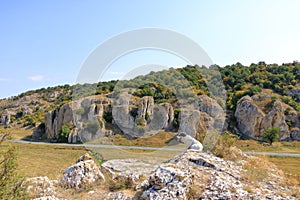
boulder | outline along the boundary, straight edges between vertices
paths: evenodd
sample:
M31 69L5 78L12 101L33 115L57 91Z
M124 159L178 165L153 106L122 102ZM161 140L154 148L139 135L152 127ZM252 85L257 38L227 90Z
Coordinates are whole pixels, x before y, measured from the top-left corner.
M300 141L300 129L298 128L293 128L291 131L290 136L292 140L295 140Z
M58 184L57 181L53 181L49 179L49 178L45 176L46 177L40 177L28 178L23 184L23 186L27 188L27 192L29 197L31 198L40 199L46 199L46 197L52 197L49 199L56 199L56 197L55 197L57 193L56 190Z
M69 167L64 171L63 176L61 180L62 185L67 188L75 188L77 189L86 187L92 185L98 180L106 181L105 180L104 176L101 172L100 169L93 159L89 156L85 155L78 160L76 164Z

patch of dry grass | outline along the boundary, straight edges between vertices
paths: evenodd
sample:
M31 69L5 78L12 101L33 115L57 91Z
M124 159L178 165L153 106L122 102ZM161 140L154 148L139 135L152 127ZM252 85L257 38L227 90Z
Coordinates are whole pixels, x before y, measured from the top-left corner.
M291 186L298 185L299 187L300 179L300 172L299 168L300 164L300 158L290 157L278 157L272 156L268 159L273 163L280 169L284 172L287 179L286 185L287 184Z
M287 142L274 142L272 146L269 145L265 143L261 143L253 140L238 140L236 144L237 147L243 151L247 151L266 152L270 152L289 153L300 153L300 143L299 141Z
M244 171L243 176L246 180L253 181L251 182L261 181L267 178L268 176L268 170L270 166L270 162L269 162L267 157L263 156L258 157L254 156L250 156L245 158L246 163L243 165Z
M76 162L77 159L87 151L82 147L72 147L62 146L48 145L26 144L21 144L5 142L0 147L0 151L4 150L10 145L15 146L17 150L17 155L18 167L17 169L18 173L26 177L47 176L51 179L60 179L65 169Z
M165 161L169 160L173 158L181 152L177 151L156 151L150 150L152 151L146 150L134 150L122 149L96 148L91 148L92 151L100 154L103 156L104 160L119 159L127 159L129 158L141 160L148 163L155 164L159 164Z
M162 147L166 146L166 143L173 138L176 134L176 133L171 132L159 131L158 133L152 136L148 136L142 137L135 139L130 140L123 136L119 134L114 135L114 136L101 138L99 139L100 140L94 141L91 143L106 144L120 145L127 146L135 146L154 147Z

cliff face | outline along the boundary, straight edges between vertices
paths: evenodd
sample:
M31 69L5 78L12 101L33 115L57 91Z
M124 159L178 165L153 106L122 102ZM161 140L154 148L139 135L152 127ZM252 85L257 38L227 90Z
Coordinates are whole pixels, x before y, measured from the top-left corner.
M172 105L168 103L164 103L156 105L152 96L145 96L141 98L137 108L134 107L130 99L130 95L122 94L118 99L112 109L113 123L119 127L125 135L126 135L130 138L140 137L152 134L162 129L171 130L174 118L174 113Z
M100 137L112 135L116 132L124 134L127 138L136 138L155 134L160 130L176 130L173 125L175 119L173 106L169 103L155 104L153 97L149 96L144 96L137 101L131 99L131 95L124 93L116 99L105 97L95 99L87 98L64 105L60 108L47 113L45 117L45 127L41 127L37 128L33 136L58 142L63 125L67 125L70 129L70 133L68 139L68 143L84 142L97 139ZM280 127L280 140L299 140L300 136L299 125L299 118L297 112L289 107L289 109L279 101L275 101L267 110L256 104L259 98L255 97L244 96L239 102L235 114L237 122L237 127L243 134L255 139L261 139L264 131L271 127ZM178 118L179 124L178 132L184 132L193 137L198 133L219 132L225 130L226 126L225 117L225 110L213 99L205 95L200 95L192 104L180 110ZM9 112L3 112L2 117L8 119L3 121L9 121ZM107 123L111 124L107 129ZM42 135L43 129L46 134Z
M215 100L211 98L206 95L202 95L197 99L196 99L194 104L191 108L183 109L180 113L180 125L179 132L185 132L195 138L196 133L205 133L209 131L222 131L225 123L225 112L221 106Z
M101 136L105 135L108 132L105 128L105 123L103 117L105 113L111 112L110 106L110 102L100 99L96 101L89 99L82 99L84 100L74 102L71 104L64 104L61 108L48 112L45 116L45 137L49 140L54 141L58 141L60 138L60 133L64 124L70 128L70 133L68 138L68 142L71 143L83 142L92 140L96 139Z
M282 103L278 101L275 101L272 107L268 113L263 112L261 108L256 105L251 97L245 95L240 101L237 106L236 113L235 111L235 116L237 120L237 128L244 134L253 138L261 138L264 131L271 127L278 127L280 130L280 139L283 140L290 138L290 131L288 126L286 122L286 118L283 107Z

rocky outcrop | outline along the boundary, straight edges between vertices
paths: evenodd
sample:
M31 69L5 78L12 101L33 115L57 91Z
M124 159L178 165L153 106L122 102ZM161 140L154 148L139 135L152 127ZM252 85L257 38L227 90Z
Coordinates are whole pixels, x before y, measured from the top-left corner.
M243 178L243 166L246 161L244 161L238 164L230 161L226 161L210 154L197 151L188 150L188 151L176 157L168 162L158 167L146 180L141 183L144 189L140 198L150 200L179 199L183 200L192 199L297 199L294 197L289 195L290 190L279 185L283 182L282 176L276 175L276 167L272 165L268 170L268 174L266 178L254 184L248 181ZM257 159L241 155L241 159Z
M240 131L244 134L252 138L260 138L265 130L271 127L278 127L280 130L280 139L283 140L289 138L289 128L285 120L284 110L281 102L275 101L271 109L268 113L264 113L253 101L251 97L245 95L239 102L236 109L235 116L237 120L238 125L237 126Z
M45 116L45 137L49 140L54 141L58 141L60 137L59 135L61 131L63 125L67 125L70 129L70 132L67 141L71 143L85 142L97 139L102 136L104 136L107 131L105 128L105 121L103 118L104 114L111 112L111 103L109 100L103 99L92 100L87 98L82 100L71 102L73 103L65 104L60 108L47 113ZM33 134L34 137L39 134Z
M190 108L182 108L179 117L180 123L179 132L184 132L193 137L195 137L197 133L206 133L210 131L222 131L225 123L225 111L217 102L206 95L202 95L197 99L195 100L195 104Z
M84 188L91 185L95 183L95 181L100 180L105 181L104 175L103 175L98 166L90 156L86 155L85 155L79 159L76 164L71 166L67 168L63 174L62 180L61 181L63 186L67 188L74 188L78 189L80 188Z
M51 180L47 177L46 176L44 177L36 177L27 179L22 185L22 186L27 188L27 193L30 198L41 199L58 199L55 197L57 194L56 187L58 186L58 182L56 181Z
M6 110L5 109L2 113L1 118L1 125L5 125L3 126L8 125L9 125L11 121L11 119L12 113L10 111Z
M162 129L170 130L172 128L174 117L174 113L172 105L168 103L163 103L158 105L154 104L154 100L152 96L146 96L142 97L139 104L136 108L131 102L129 94L125 93L120 95L112 109L113 121L127 137L131 138L135 138L153 134L158 131Z

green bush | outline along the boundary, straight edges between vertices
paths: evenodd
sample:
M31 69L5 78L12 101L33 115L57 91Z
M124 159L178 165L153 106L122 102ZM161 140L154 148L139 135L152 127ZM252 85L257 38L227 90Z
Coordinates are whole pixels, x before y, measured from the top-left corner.
M62 142L67 142L68 140L69 135L71 131L69 126L64 124L61 129L59 136L59 141Z
M263 132L263 139L271 145L272 145L272 143L278 140L280 132L280 129L277 127L272 127L268 129Z

